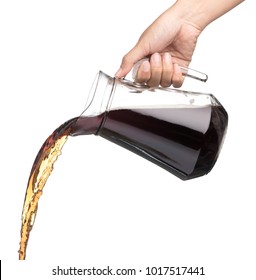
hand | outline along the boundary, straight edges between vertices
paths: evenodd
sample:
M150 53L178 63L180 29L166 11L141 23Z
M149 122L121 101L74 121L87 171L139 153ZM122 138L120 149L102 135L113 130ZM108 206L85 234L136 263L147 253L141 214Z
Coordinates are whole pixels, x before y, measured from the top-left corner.
M179 65L187 68L191 61L198 38L202 30L193 23L180 18L176 14L175 7L173 6L164 13L151 25L144 31L134 48L127 53L123 58L120 68L116 74L116 78L121 78L128 74L136 62L146 57L149 57L149 61L145 61L139 66L135 80L136 82L145 83L150 87L156 87L160 85L163 87L168 87L172 85L175 87L180 87L184 80Z

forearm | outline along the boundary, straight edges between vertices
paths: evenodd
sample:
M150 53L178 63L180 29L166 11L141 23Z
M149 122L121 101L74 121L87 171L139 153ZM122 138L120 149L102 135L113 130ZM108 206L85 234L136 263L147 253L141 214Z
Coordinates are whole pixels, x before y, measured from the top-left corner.
M180 15L180 16L184 18L188 21L194 24L202 30L210 23L216 19L223 15L245 0L177 0L173 7Z

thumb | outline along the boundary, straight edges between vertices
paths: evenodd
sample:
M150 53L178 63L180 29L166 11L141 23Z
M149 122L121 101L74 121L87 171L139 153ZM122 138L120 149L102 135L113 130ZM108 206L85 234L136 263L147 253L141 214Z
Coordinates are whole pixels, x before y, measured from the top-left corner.
M135 63L144 57L144 54L138 46L136 45L133 49L128 52L123 58L119 69L116 73L115 76L117 78L122 78L128 74L133 67Z

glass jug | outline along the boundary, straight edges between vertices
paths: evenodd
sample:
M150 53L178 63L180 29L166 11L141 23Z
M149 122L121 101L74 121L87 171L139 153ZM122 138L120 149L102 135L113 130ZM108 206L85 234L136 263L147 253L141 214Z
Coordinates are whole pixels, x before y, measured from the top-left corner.
M207 174L213 167L218 157L226 131L228 122L228 114L217 99L211 94L191 92L168 88L149 88L145 85L137 84L125 79L121 80L111 77L100 71L94 82L88 98L86 108L75 124L71 132L71 136L93 134L98 135L123 147L135 153L165 169L183 180L194 178Z

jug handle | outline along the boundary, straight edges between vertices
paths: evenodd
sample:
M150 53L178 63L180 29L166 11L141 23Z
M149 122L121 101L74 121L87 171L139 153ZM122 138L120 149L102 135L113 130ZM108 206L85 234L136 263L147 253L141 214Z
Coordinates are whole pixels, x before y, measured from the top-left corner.
M181 70L183 76L189 77L202 82L206 82L208 79L208 75L204 73L190 68L179 66ZM145 61L149 61L149 58L145 58L143 59L138 61L134 66L132 72L132 78L135 79L139 66Z

